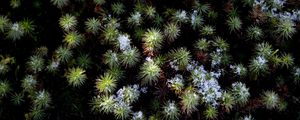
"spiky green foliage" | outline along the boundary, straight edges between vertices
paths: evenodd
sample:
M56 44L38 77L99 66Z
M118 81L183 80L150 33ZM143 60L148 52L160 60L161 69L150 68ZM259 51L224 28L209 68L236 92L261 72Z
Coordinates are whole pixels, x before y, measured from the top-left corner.
M24 90L25 91L30 92L31 91L36 87L37 81L35 77L31 75L26 75L24 79L22 81L21 86Z
M280 57L281 65L282 67L286 67L287 68L291 67L294 63L294 59L291 54L283 54L281 58Z
M263 32L262 29L257 26L251 26L247 28L247 35L248 39L255 40L261 40L263 36Z
M93 0L94 3L98 5L102 5L106 3L106 0Z
M111 6L112 12L117 15L120 15L124 13L125 11L125 7L123 3L117 2L118 3L113 3Z
M242 23L239 17L228 17L230 18L226 21L229 28L230 32L234 32L239 31L242 27Z
M42 91L38 91L33 102L35 107L38 108L46 108L50 106L51 100L50 95L47 91L43 90Z
M145 15L149 18L154 18L156 13L156 9L152 6L147 6L144 11L145 11Z
M287 20L283 20L279 21L279 22L276 27L275 33L279 35L279 37L283 38L284 39L291 39L292 37L296 32L295 23L293 21Z
M180 115L180 110L174 101L168 101L163 107L163 111L162 111L164 118L164 119L169 120L178 120Z
M97 90L102 93L109 94L107 93L112 93L115 89L117 86L117 81L111 74L105 73L107 74L102 75L97 79L96 86Z
M51 3L59 8L62 8L68 5L70 1L68 0L51 0Z
M294 67L292 73L294 81L295 84L296 82L297 86L300 82L300 68L298 67Z
M194 48L195 46L196 50L203 51L207 51L210 45L210 43L207 39L203 38L199 40L195 43Z
M178 25L175 23L169 23L165 25L164 34L169 41L172 42L179 37L180 33L180 29Z
M108 96L107 95L103 96L94 98L93 99L91 103L92 106L92 110L97 112L110 113L114 110L115 102L116 102L113 96Z
M192 7L201 13L199 14L207 14L210 10L210 5L209 4L205 4L201 3L198 1L196 1L195 4L196 5Z
M86 31L91 33L95 35L97 35L100 31L101 24L99 19L95 18L88 18L86 22L85 21Z
M0 74L2 75L6 74L9 70L9 66L8 65L1 62L0 63Z
M119 57L122 64L123 65L126 67L130 67L128 68L135 66L139 61L141 57L141 55L137 48L136 47L132 47L134 48L124 50L122 53L120 53Z
M116 105L113 111L114 115L115 115L116 119L123 119L121 120L127 119L130 115L131 111L132 113L131 108L132 107L127 104L123 103L118 103L120 104Z
M267 65L268 60L266 60L266 58L262 56L258 56L258 57L252 59L249 66L249 69L251 73L254 77L260 75L264 75L262 74L267 73L269 68L268 67L268 63Z
M179 65L179 69L182 70L184 70L191 59L191 55L189 51L185 48L178 48L180 49L173 50L169 52L169 58L173 61Z
M200 101L200 96L188 88L180 97L181 98L180 105L181 103L181 108L182 112L188 115L189 115L196 110L197 110L197 106L198 106L200 102L199 99Z
M24 95L21 93L16 93L12 95L11 98L11 102L15 105L21 105L25 100L24 99Z
M200 34L205 35L207 36L212 35L215 33L215 28L214 27L209 25L206 25L202 27L200 31Z
M155 63L153 60L147 60L149 61L145 61L143 65L141 66L139 74L139 78L143 80L141 82L144 86L145 84L149 84L151 85L157 81L160 75L160 71L161 71L160 67L156 64Z
M21 21L20 24L22 27L24 31L24 34L32 34L34 32L35 28L35 26L32 20L28 19L25 19Z
M83 35L82 35L79 33L75 31L70 31L72 32L69 32L65 34L63 42L69 47L72 48L76 47L80 45L84 42L84 38Z
M143 21L142 20L142 16L140 12L135 12L131 13L131 14L127 21L129 22L127 23L131 26L140 26L141 25Z
M263 43L261 43L257 44L255 48L256 52L257 55L267 57L267 58L271 57L273 53L273 49L271 45L269 43L265 42Z
M223 92L222 96L221 100L222 99L221 105L224 106L224 107L226 111L226 112L230 112L232 109L235 103L235 102L234 98L230 92L224 91L226 92Z
M108 65L110 67L114 67L119 65L119 61L118 54L117 53L112 51L113 50L110 50L106 51L106 52L103 56L103 63Z
M8 81L2 81L4 80L0 81L0 98L5 97L12 89Z
M47 55L48 53L48 48L46 46L42 46L38 48L37 48L34 53L36 53L34 54L40 57L43 57Z
M0 15L0 32L3 33L4 33L5 29L8 27L9 23L9 18L8 20L7 16L4 16Z
M7 36L5 36L9 39L13 40L15 42L17 40L22 39L20 38L24 36L24 29L21 25L20 23L16 22L17 23L10 24L9 28L8 29Z
M28 118L25 119L39 120L44 119L46 115L45 111L43 110L45 109L35 108L35 107L31 109L29 115L28 113Z
M66 77L69 84L70 85L74 87L79 87L83 85L87 78L86 73L85 75L85 70L81 68L77 67L76 68L74 67L70 69L69 69L66 74Z
M218 113L217 109L211 106L210 106L207 108L206 109L203 114L204 114L205 118L208 119L216 119L218 115Z
M65 31L67 31L74 30L74 29L76 26L78 22L75 16L74 16L70 14L66 14L62 16L61 16L59 20L59 24L61 28Z
M76 60L79 67L86 69L87 69L91 68L92 62L92 60L89 54L87 54L81 53L77 58Z
M10 0L10 6L13 8L18 8L21 4L21 0Z
M145 51L153 52L158 50L162 47L163 39L162 35L160 31L160 30L154 28L148 29L147 32L146 31L143 38L144 46Z
M120 66L117 66L109 68L106 72L109 74L110 74L115 77L116 80L122 80L125 76L124 72L125 73L124 69L123 71Z
M278 95L278 94L273 91L264 91L262 95L262 99L261 97L263 105L268 109L272 109L277 108L280 101L280 99Z
M240 82L236 82L232 84L231 94L232 94L235 100L235 102L239 104L240 105L245 105L248 101L250 96L249 89L250 88L247 88L245 84Z
M118 34L118 30L113 26L107 26L109 27L105 27L103 31L103 34L102 34L104 38L104 41L103 42L107 44L116 44L115 41L116 37L117 39Z
M35 55L33 56L31 56L28 61L27 63L28 69L29 70L33 72L34 73L40 72L44 69L45 65L44 61L45 61L43 58Z
M63 62L66 63L73 57L73 52L70 50L71 49L63 46L61 46L59 47L55 50L55 55L58 60Z

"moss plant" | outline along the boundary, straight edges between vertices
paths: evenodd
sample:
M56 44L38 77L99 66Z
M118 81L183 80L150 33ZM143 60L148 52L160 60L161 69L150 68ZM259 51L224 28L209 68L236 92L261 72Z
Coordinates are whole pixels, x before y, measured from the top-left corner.
M90 55L88 54L81 53L80 56L78 56L76 60L79 67L86 69L87 69L91 68L92 64L92 61Z
M239 31L240 30L242 26L242 22L241 22L240 18L236 17L228 17L230 18L226 21L229 28L230 32Z
M0 32L3 33L4 33L4 32L8 27L8 25L10 21L7 17L8 16L2 16L1 14L0 19Z
M213 35L215 31L215 28L214 27L209 25L206 25L202 27L200 31L201 34L207 36Z
M247 37L251 40L261 40L264 34L263 33L262 29L257 26L251 26L247 28Z
M264 106L268 109L272 109L277 108L280 101L280 99L278 95L278 94L273 91L264 91L262 95L262 102Z
M117 15L120 15L124 13L125 11L125 6L121 3L117 2L119 3L113 3L111 6L112 12Z
M0 98L4 97L12 90L11 86L8 81L2 81L4 80L0 81Z
M148 84L153 85L158 79L159 78L161 69L160 68L153 60L147 60L149 61L145 61L141 67L140 70L139 74L139 78L142 79L141 84L145 85Z
M66 31L74 30L76 26L78 23L78 22L75 16L74 16L70 14L66 14L64 15L60 18L59 19L59 24L62 29Z
M73 57L73 53L69 48L62 46L58 47L55 51L55 55L58 60L64 63L66 63Z
M77 67L72 67L74 68L69 69L66 74L66 77L69 84L70 85L74 87L79 87L83 85L87 78L86 73L85 75L85 70L81 68Z
M165 25L164 34L169 41L172 42L179 37L180 33L180 29L178 25L174 23L167 23L169 24Z
M59 8L62 8L68 5L70 1L68 0L51 0L51 3Z
M242 106L246 104L249 100L250 95L249 90L250 89L246 87L244 83L238 82L236 82L232 84L231 94L234 96L235 102Z
M85 21L86 31L91 33L95 35L97 35L100 31L101 24L99 19L95 18L88 18L86 22Z
M181 70L185 69L188 64L188 63L191 58L190 52L185 48L178 48L180 49L173 50L169 52L169 56L170 60L171 60L178 64L180 69Z
M108 52L107 50L103 56L103 63L108 65L110 67L114 67L119 65L119 60L120 62L119 57L117 53L112 51L113 50L108 50Z
M179 119L180 111L180 110L177 106L175 102L172 102L168 101L163 107L163 112L162 110L163 115L166 120L177 120Z
M24 99L24 95L21 93L16 93L12 95L11 98L11 102L15 105L21 105L25 100Z
M29 70L33 72L34 73L40 72L44 69L45 65L45 64L44 60L45 61L42 57L36 56L31 56L28 61L27 63L28 69Z
M120 59L122 64L126 67L130 67L128 68L135 66L139 61L141 57L141 55L137 48L136 47L132 47L134 48L128 49L122 52L119 56Z
M281 20L280 22L279 20L279 24L275 27L277 27L275 31L275 33L279 35L279 37L283 38L284 39L291 39L291 38L296 32L295 25L293 21L287 20Z
M208 119L216 119L218 115L218 112L216 108L210 106L207 108L206 109L203 114L204 114L205 118Z
M101 76L97 79L96 86L97 90L102 93L108 94L113 92L115 89L117 85L117 80L110 74L105 74Z
M15 42L16 40L20 40L22 36L23 38L24 34L24 29L19 22L16 22L12 24L11 23L8 29L7 36L5 36L9 39L13 40Z
M181 100L180 102L181 106L181 108L182 112L188 115L189 115L196 110L197 110L197 106L199 105L200 101L199 102L200 98L199 95L194 92L188 88L187 88L184 93L180 96Z
M82 35L79 33L75 31L71 31L73 32L69 32L65 34L64 39L65 40L63 40L66 45L70 48L73 48L78 46L82 44L83 44L84 39L83 35Z
M35 107L38 108L46 108L50 106L51 100L50 95L47 91L43 90L42 91L38 91L35 97L34 104Z
M147 32L146 31L143 38L144 46L144 52L154 52L158 50L162 47L163 39L163 37L160 31L160 30L152 28L153 29L148 29Z
M151 19L155 17L156 13L156 9L152 6L147 6L144 11L146 16Z
M93 0L94 3L98 5L102 5L106 3L106 0Z
M225 108L226 112L230 112L235 104L234 96L229 92L225 91L226 92L223 92L222 96L222 100L221 105Z

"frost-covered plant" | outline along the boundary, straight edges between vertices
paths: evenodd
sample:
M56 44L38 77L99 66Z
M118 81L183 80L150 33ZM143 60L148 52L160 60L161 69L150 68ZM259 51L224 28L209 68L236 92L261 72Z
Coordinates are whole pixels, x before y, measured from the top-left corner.
M113 92L117 86L117 81L111 74L105 73L107 74L102 75L97 79L96 86L97 90L102 93L108 94Z
M43 90L37 92L33 102L35 107L38 108L46 108L50 106L49 104L51 103L51 99L50 95L47 91Z
M151 85L157 81L160 75L161 68L150 58L148 59L150 60L145 61L143 65L141 66L139 74L139 78L142 79L141 84L146 85L144 84L149 84Z
M121 62L124 66L129 68L135 66L139 61L141 57L141 55L137 48L136 47L132 47L132 48L124 50L122 53L120 53L119 57L121 61Z
M245 84L240 82L236 82L232 84L231 93L233 95L235 102L239 104L240 105L245 105L248 101L250 96L249 89L250 88L247 88Z
M16 22L12 24L11 23L8 29L7 36L6 36L7 38L12 40L15 41L21 39L21 37L23 37L25 33L24 30L24 29L19 22Z
M68 0L51 0L51 3L59 8L62 8L68 5L70 1Z
M280 99L278 95L278 94L273 91L264 91L262 95L262 102L264 106L268 109L272 109L277 108L280 101Z
M263 36L263 32L262 29L257 26L250 26L249 28L248 26L246 33L247 31L247 35L248 39L253 40L261 40Z
M227 24L229 28L230 32L240 31L239 30L241 29L242 25L242 23L239 17L229 17L228 21L227 19Z
M231 65L229 66L234 74L241 77L245 77L247 74L247 68L244 67L243 64L239 64L235 65Z
M131 13L131 14L127 21L128 21L128 24L132 26L140 26L141 25L143 21L141 20L143 20L142 17L141 13L139 12L133 12L135 13Z
M252 74L252 75L257 76L262 74L268 72L268 65L267 63L268 61L265 57L261 56L257 56L256 58L252 59L250 65L249 64L249 69Z
M135 84L136 85L125 86L117 91L117 95L116 99L117 101L121 101L125 103L126 104L130 104L138 100L139 97L141 92L140 93L140 89L139 85Z
M175 23L168 23L167 25L166 23L164 30L164 34L169 41L172 42L179 37L180 33L180 29L178 25Z
M66 14L62 16L61 16L59 20L59 24L61 28L65 31L67 31L74 30L74 29L78 23L78 22L75 16L74 16L70 14Z
M164 117L164 119L169 120L178 120L180 115L180 109L179 109L174 101L169 101L163 106L163 110L162 113Z
M271 45L269 43L265 42L263 43L261 43L257 44L255 48L256 52L257 55L262 56L267 58L271 57L273 53L273 49Z
M92 110L94 111L106 113L106 114L109 113L113 112L115 105L116 99L115 101L115 96L111 96L105 95L103 96L99 96L95 98L94 97L91 104L92 106Z
M176 94L177 93L181 93L184 88L184 80L182 75L178 74L176 74L175 77L172 78L167 80L168 86L169 88L170 86L171 90L174 90Z
M154 52L158 50L162 47L163 39L163 37L160 31L160 30L152 28L150 29L148 29L147 32L145 32L143 39L144 44L144 48L145 52Z
M73 53L70 49L70 48L63 46L58 47L55 51L55 55L58 60L64 63L66 63L73 57Z
M134 112L132 118L132 120L145 120L146 119L142 111L137 111L139 112Z
M169 59L174 62L178 65L180 70L184 70L188 64L189 62L190 59L191 61L191 55L189 51L185 48L184 47L180 47L180 48L173 50L171 50L168 54Z
M85 21L86 31L91 33L95 35L97 35L100 31L101 24L99 19L95 18L88 18L86 22Z
M218 115L218 110L214 107L208 106L210 107L207 107L203 114L205 115L203 116L207 119L211 119L209 120L213 119L216 119Z
M189 18L188 17L187 12L184 10L177 10L172 17L173 22L180 23L187 23Z
M69 69L66 74L66 77L69 84L70 85L74 87L79 87L84 84L85 80L86 82L87 77L85 73L85 70L81 68L77 67L72 67L74 68Z
M35 56L31 56L28 61L27 63L28 69L29 70L33 72L33 73L37 73L42 71L43 70L45 66L44 59L41 57L34 55Z
M194 10L190 17L190 23L193 29L195 30L200 27L203 23L203 20L201 16L198 12L199 11Z
M0 83L0 98L5 97L12 89L9 83L10 82L3 80L5 81L1 80Z
M108 52L107 50L103 56L103 63L108 65L110 67L118 66L119 64L119 58L117 53L112 51L113 50L108 50Z
M76 31L73 31L69 32L65 34L63 42L70 48L74 48L82 44L84 40L84 39L83 35L79 33Z
M131 108L133 107L128 104L121 101L118 102L116 102L114 106L113 112L117 120L118 119L123 119L121 120L127 119L130 115L130 113L132 112Z
M25 91L29 92L33 90L35 87L37 83L37 81L35 77L31 75L26 75L24 79L22 81L21 86L24 90Z
M182 112L188 115L189 115L196 110L197 110L197 106L199 105L200 101L200 96L192 90L190 89L192 88L187 88L180 97L181 98L180 105L181 103L181 108Z
M255 120L251 115L247 115L245 116L240 118L239 120Z
M295 67L292 72L292 74L294 78L294 83L299 84L300 82L300 68L299 67Z
M118 38L117 38L119 45L121 51L123 51L131 48L130 43L131 45L131 38L130 40L129 35L125 34L119 34Z
M117 2L118 3L114 3L111 5L111 9L114 14L119 15L120 15L125 12L125 7L123 3Z

